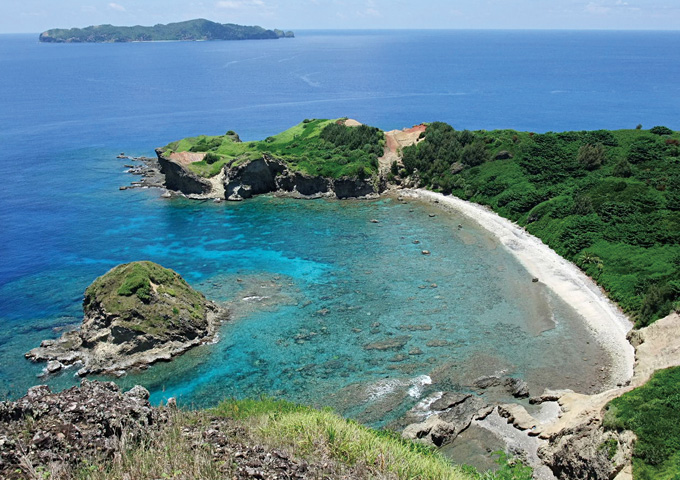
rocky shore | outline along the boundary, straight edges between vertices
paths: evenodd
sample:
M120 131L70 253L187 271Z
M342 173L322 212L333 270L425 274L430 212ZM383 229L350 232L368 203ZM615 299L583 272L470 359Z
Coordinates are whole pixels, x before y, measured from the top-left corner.
M38 362L47 362L46 374L56 373L64 368L76 366L78 376L103 373L120 376L130 369L142 369L158 361L167 361L191 348L215 340L220 325L227 317L226 311L193 289L176 273L151 262L135 262L118 266L96 280L87 288L83 303L84 319L79 329L64 333L61 338L54 340L44 340L39 347L25 353L26 358Z
M347 198L363 198L377 195L384 189L375 178L356 178L344 177L335 179L319 176L308 175L292 170L282 161L265 154L260 158L232 167L226 165L219 175L209 179L201 177L192 172L176 158L165 156L163 149L156 149L161 174L165 177L165 189L194 198L210 198L233 201L240 201L257 195L269 193L297 198L312 198L329 197L342 199Z

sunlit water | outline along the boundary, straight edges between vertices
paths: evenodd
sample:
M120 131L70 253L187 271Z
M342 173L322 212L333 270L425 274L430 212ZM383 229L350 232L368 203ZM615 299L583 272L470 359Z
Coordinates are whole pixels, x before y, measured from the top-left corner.
M154 148L188 135L236 130L245 139L264 138L307 118L350 116L388 130L428 120L445 120L460 128L515 128L535 131L630 127L640 122L678 127L680 34L475 32L345 33L301 32L297 39L276 41L94 45L39 45L35 36L0 36L0 129L2 194L0 207L0 397L16 398L33 384L46 381L57 389L78 383L71 370L49 380L36 378L43 368L25 361L22 353L80 323L82 292L94 278L120 262L149 259L176 270L211 299L232 303L233 318L221 331L219 343L198 348L175 360L117 380L126 387L140 382L151 390L154 403L173 395L186 405L212 405L227 396L271 395L319 405L331 405L346 414L375 425L393 422L421 397L438 390L468 391L475 378L501 372L526 379L535 393L545 385L589 391L601 385L607 360L570 309L532 279L490 236L466 221L416 203L403 204L391 198L374 201L298 201L263 197L236 205L160 199L158 191L119 191L117 187L132 181L116 154L151 155ZM396 346L388 351L371 348L397 338ZM578 74L577 66L588 65L588 75Z

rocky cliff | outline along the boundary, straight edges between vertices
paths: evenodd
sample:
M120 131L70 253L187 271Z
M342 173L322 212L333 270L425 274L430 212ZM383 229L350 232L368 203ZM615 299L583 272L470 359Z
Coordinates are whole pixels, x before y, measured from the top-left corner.
M34 361L47 361L46 372L54 373L67 366L79 365L78 375L98 373L119 374L130 368L141 368L160 360L167 360L195 346L213 340L220 322L226 317L225 311L193 289L176 273L151 262L144 261L120 265L95 280L86 290L83 304L84 316L83 322L79 329L66 333L56 340L44 340L40 346L26 353L26 357Z
M212 189L211 183L207 180L196 175L178 163L164 156L162 149L156 149L159 164L161 173L165 178L165 186L170 190L181 192L188 195L193 194L202 195L210 193Z
M265 154L260 158L237 165L224 167L224 199L234 201L239 201L261 194L274 193L303 198L315 198L323 196L335 197L341 199L365 197L379 193L381 188L374 178L360 178L342 177L336 179L310 175L293 170L283 161ZM165 156L163 149L156 149L161 169L166 178L165 185L167 189L189 195L222 197L209 181L196 175L183 165Z

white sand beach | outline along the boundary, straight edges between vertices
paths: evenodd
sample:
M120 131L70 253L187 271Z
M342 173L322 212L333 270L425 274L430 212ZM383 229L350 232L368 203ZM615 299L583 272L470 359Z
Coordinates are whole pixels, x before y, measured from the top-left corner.
M455 197L418 189L416 190L400 190L399 195L406 198L415 198L432 203L437 202L438 206L455 211L474 221L495 236L498 240L530 273L578 312L597 341L611 355L610 383L609 388L625 384L632 378L635 358L634 349L625 337L633 324L590 278L573 264L561 257L540 240L509 220L501 217L486 207L465 201Z

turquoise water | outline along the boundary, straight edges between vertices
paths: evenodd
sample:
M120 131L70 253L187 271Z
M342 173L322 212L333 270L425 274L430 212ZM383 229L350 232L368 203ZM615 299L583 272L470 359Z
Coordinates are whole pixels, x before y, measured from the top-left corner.
M118 380L125 387L139 382L151 389L154 403L175 395L186 405L212 405L225 396L274 395L308 403L332 405L342 412L375 425L391 422L423 396L438 390L467 390L476 377L503 371L527 379L534 392L547 385L590 391L602 382L605 360L569 308L527 278L527 274L487 234L427 206L386 199L371 202L295 201L264 197L240 204L219 204L160 199L158 191L118 191L132 180L116 154L153 155L153 148L185 136L235 130L245 139L266 138L306 118L352 117L387 130L430 120L444 120L459 128L512 128L537 131L665 125L677 129L680 106L680 34L676 32L298 32L297 39L271 42L212 42L110 45L40 45L34 36L0 36L0 128L2 195L0 199L0 398L16 398L40 380L41 366L25 361L22 353L80 323L82 292L94 278L121 262L148 258L174 269L211 298L232 303L235 318L223 328L220 343L199 348L174 361ZM47 382L59 389L79 382L69 371ZM403 346L389 350L365 349L367 345L397 339Z
M320 405L331 405L343 412L376 425L396 418L429 392L453 389L467 391L475 377L501 372L527 379L536 391L545 386L587 389L600 372L601 351L583 345L588 340L573 312L537 284L491 236L462 218L444 214L430 206L387 199L375 201L298 201L265 197L235 205L159 199L157 192L134 192L142 208L99 233L96 245L110 245L104 257L71 259L70 265L49 275L29 276L1 287L0 294L46 312L15 328L13 338L1 353L9 363L9 356L38 344L41 338L54 336L60 328L78 322L82 289L90 280L133 252L135 258L151 259L176 270L210 298L224 302L235 301L233 319L223 328L219 343L201 347L174 361L119 380L126 387L140 382L151 390L153 403L175 396L185 405L208 406L226 397L269 395ZM15 358L24 375L3 374L4 387L12 392L29 387L41 369ZM404 346L386 350L366 349L367 345L400 338ZM60 388L75 382L72 370L49 382ZM55 302L65 311L61 316L48 315ZM373 405L388 402L376 412Z

